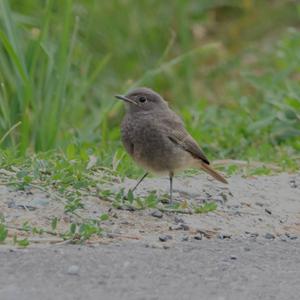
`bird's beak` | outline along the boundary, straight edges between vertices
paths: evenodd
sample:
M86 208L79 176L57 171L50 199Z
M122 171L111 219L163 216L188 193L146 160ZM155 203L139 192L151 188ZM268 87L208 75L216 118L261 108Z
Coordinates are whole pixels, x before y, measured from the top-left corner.
M125 101L132 104L137 105L137 103L133 100L130 99L125 96L121 95L116 95L115 97L118 99Z

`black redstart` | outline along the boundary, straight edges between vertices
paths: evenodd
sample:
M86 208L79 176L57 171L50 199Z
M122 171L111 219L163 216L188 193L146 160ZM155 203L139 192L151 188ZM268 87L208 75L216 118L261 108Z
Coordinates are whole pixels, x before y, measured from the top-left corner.
M122 141L126 150L133 158L136 162L148 171L161 174L165 173L169 174L170 182L170 202L172 202L172 180L175 172L181 170L191 167L200 168L222 183L227 183L225 178L209 166L208 160L197 143L187 131L181 119L174 111L170 109L167 103L159 94L148 88L135 88L126 95L118 95L115 97L126 102L127 112L122 122L121 129ZM146 172L143 177L139 180L133 190L134 191L137 187L148 174Z

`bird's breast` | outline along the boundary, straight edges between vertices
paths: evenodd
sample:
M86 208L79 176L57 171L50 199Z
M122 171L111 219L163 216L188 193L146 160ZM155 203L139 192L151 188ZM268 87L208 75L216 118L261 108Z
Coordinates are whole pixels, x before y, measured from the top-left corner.
M146 169L156 173L163 173L185 168L191 164L192 156L181 148L176 145L169 139L164 130L162 130L163 127L159 120L152 118L137 118L133 119L129 116L126 116L122 124L121 135L122 133L122 140L126 150L132 156L135 161Z

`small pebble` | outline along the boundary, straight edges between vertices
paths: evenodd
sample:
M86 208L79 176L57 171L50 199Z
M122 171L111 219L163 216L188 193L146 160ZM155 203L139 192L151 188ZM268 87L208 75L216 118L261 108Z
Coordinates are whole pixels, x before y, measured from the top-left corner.
M181 228L185 231L188 231L190 229L188 225L186 224L181 224Z
M70 265L67 271L67 274L72 275L79 275L79 266L75 265L71 265L71 267Z
M228 200L227 195L223 192L220 193L220 194L224 201L225 202Z
M290 186L293 188L297 188L298 187L296 183L296 180L294 179L293 178L290 182Z
M145 245L146 248L151 248L155 249L158 248L162 248L160 247L162 246L157 243L149 243L151 244L148 243L146 244Z
M120 222L120 224L125 225L130 225L130 222L129 222L125 220L125 221Z
M298 237L294 234L287 233L285 234L286 236L287 237L291 240L296 240Z
M231 237L231 235L226 233L220 233L219 235L218 233L218 238L222 240L225 239L230 239Z
M182 229L181 224L177 225L173 225L169 226L169 230L173 231L174 230L181 230Z
M188 235L184 235L186 236L183 236L181 240L184 241L188 241L189 240L189 236Z
M280 238L281 241L287 242L287 237L285 235L281 235Z
M254 233L247 231L245 231L245 234L249 235L251 238L255 238L259 236L259 234L258 233Z
M259 236L259 234L257 233L252 233L251 232L250 237L255 238Z
M164 242L168 241L166 240L171 240L172 238L172 236L168 235L163 235L159 236L159 241Z
M107 233L106 235L107 237L112 239L116 237L115 236L113 233Z
M151 216L158 218L162 218L163 217L163 213L161 211L157 210L156 210L150 214L153 215Z
M267 239L271 239L269 240L274 239L275 239L275 236L274 235L270 233L267 233L263 236Z
M238 257L234 255L230 255L230 259L232 260L236 260L237 258Z
M136 208L132 206L128 206L125 205L121 206L120 210L121 208L121 210L132 211L130 212L135 211L136 211Z
M174 218L174 222L178 224L179 223L185 223L185 222L181 217L175 216Z
M271 215L272 214L271 210L270 210L266 208L265 207L265 212Z
M239 204L236 204L231 206L233 209L240 209L241 206Z
M195 240L202 240L202 235L200 234L196 235L194 237Z
M189 230L189 226L185 224L184 224L180 223L182 224L173 225L169 226L169 230L182 230L187 231Z

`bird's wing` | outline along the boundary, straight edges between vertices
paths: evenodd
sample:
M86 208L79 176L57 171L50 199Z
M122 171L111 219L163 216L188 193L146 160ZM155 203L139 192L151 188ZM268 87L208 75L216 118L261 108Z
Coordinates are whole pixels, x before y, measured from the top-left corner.
M209 162L207 158L194 139L184 130L184 131L177 128L169 132L168 137L171 141L180 146L187 151L194 157L200 159L207 164L209 164Z
M184 127L183 123L179 117L174 113L173 118L169 118L162 121L165 133L171 141L181 147L188 152L194 157L199 159L203 161L204 163L209 164L209 162L207 158L197 143L187 131Z

